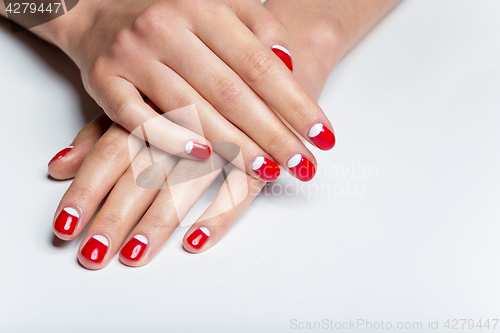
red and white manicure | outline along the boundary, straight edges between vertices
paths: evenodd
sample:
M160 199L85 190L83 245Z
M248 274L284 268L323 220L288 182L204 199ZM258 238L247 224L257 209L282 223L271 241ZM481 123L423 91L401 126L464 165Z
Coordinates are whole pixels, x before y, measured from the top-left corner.
M268 182L274 181L279 177L280 173L280 169L279 165L272 161L262 156L258 156L254 161L252 165L252 170L264 180Z
M186 145L185 149L186 153L199 159L204 160L208 159L211 155L211 150L210 146L198 143L191 141L189 141Z
M276 44L271 47L272 51L279 57L288 68L292 73L293 71L293 65L291 55L289 51L284 47L280 45Z
M141 259L146 250L148 244L148 240L145 236L138 234L129 240L123 247L121 251L121 255L125 258L130 261L137 261Z
M328 150L332 149L335 145L336 141L335 137L332 131L329 130L326 126L321 123L317 123L312 126L310 130L308 135L313 143L319 148L323 150Z
M101 235L95 235L89 239L83 248L82 247L81 253L86 259L94 263L100 263L103 261L108 249L109 245L108 239Z
M49 161L48 165L50 166L53 162L62 158L74 147L72 146L70 146L62 150L58 153Z
M287 165L289 169L294 176L301 181L305 182L310 181L314 177L316 170L314 164L308 159L304 156L300 154L296 154L288 161Z
M54 224L54 228L57 232L62 234L69 235L73 234L77 224L80 216L76 209L69 207L65 207L59 214Z
M194 231L187 239L188 244L194 248L196 249L200 249L208 240L210 236L210 232L208 228L206 227L200 227L200 228Z

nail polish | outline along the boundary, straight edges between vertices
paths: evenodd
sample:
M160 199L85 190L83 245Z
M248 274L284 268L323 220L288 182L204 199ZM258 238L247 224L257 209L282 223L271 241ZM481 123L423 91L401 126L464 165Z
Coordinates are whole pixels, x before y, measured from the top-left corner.
M125 258L131 261L137 261L141 259L147 247L148 241L145 236L139 234L130 239L123 247L121 251L121 255Z
M210 236L210 232L208 228L206 227L201 227L193 232L187 239L188 244L190 244L193 248L198 249L200 249L208 240Z
M323 150L328 150L332 149L335 145L336 140L334 135L332 131L331 131L325 126L321 123L316 123L318 124L313 125L310 130L308 135L313 143L319 148Z
M49 162L48 165L50 166L53 162L62 158L74 147L72 146L70 146L66 148L57 153Z
M316 170L314 164L308 159L304 156L300 154L296 154L288 161L287 165L291 172L295 177L301 181L305 182L310 181L314 177Z
M73 234L79 219L79 215L76 209L70 207L66 207L61 211L56 219L54 226L54 229L58 232L62 234L69 235Z
M109 243L106 237L99 235L95 235L89 239L81 251L81 254L88 260L95 263L101 263L105 256L108 249Z
M293 71L293 65L291 56L289 51L284 47L276 44L271 47L272 51L282 60L289 69L292 73Z
M275 180L279 177L280 173L280 167L274 162L262 156L258 156L254 161L252 165L252 170L257 174L264 180L270 182Z
M189 141L186 145L185 149L186 153L199 159L204 160L208 159L211 155L211 151L210 146L198 143L191 141Z

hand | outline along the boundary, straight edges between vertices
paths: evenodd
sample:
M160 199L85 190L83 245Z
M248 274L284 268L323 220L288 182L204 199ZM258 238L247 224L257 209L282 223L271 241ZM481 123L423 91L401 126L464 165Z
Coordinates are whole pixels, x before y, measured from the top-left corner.
M140 140L116 124L112 124L103 114L84 127L74 141L70 154L53 162L51 168L54 174L64 172L70 177L78 171L75 179L63 197L56 212L53 231L60 239L71 240L80 234L95 214L101 201L109 194L90 226L81 244L78 257L81 264L88 269L102 269L120 249L120 260L128 266L143 266L152 259L203 193L221 172L225 172L225 160L214 153L208 161L181 160L154 147L142 147ZM216 243L249 205L264 186L265 182L252 178L236 167L226 174L224 183L212 204L189 230L184 238L183 245L188 252L198 253L204 251ZM155 157L156 164L151 164L151 156Z
M67 216L59 223L63 228L69 222L68 229L75 228L75 233L55 233L62 239L72 239L84 228L97 208L97 206L107 192L119 178L119 174L110 170L117 166L123 170L125 161L117 157L122 155L119 143L127 133L114 124L106 135L102 137L92 150L98 153L89 155L74 182L61 202L56 214L57 219L66 205L72 205L79 216L76 221ZM300 0L294 3L293 9L283 0L270 0L266 5L280 9L283 21L290 22L291 30L296 32L291 44L295 46L299 61L296 75L311 95L318 96L329 71L347 50L346 45L353 45L342 38L342 34L333 33L324 26L317 30L325 34L319 34L315 44L311 45L307 31L300 27L300 22L305 22L308 28L314 28L314 22L324 23L311 15L306 18L312 21L294 19L302 14L305 8L311 9L308 3ZM140 209L146 210L147 206L140 196L145 196L145 203L154 199L151 190L140 189L136 190L126 178L131 176L128 170L116 186L90 228L94 234L88 233L85 237L80 250L92 236L108 230L115 236L112 242L110 237L105 238L108 244L104 260L108 261L110 258L109 245L115 253L119 246L118 241L124 238L130 228L140 217ZM218 240L254 198L263 183L247 177L248 182L241 182L239 187L244 194L248 188L248 193L242 203L228 213L217 215L225 209L223 189L205 215L197 221L212 221L212 226L222 226L222 232L212 234L206 244L199 242L205 238L203 230L196 231L204 225L197 222L186 234L184 245L187 250L193 252L206 250ZM75 140L75 147L64 157L60 156L49 165L50 174L58 179L69 178L73 176L97 140L110 124L103 120L98 120L84 129ZM124 245L121 261L131 265L141 265L149 261L162 242L166 240L173 229L172 225L166 228L153 228L149 230L159 235L155 250L150 255L144 252L140 237L133 240L134 236L155 223L144 223L144 218L126 242L132 240L136 245L131 249L132 245ZM169 217L168 212L164 212L157 217L157 221L178 221ZM138 249L134 258L142 257L137 261L129 260L123 256L133 257L134 249ZM326 50L332 56L328 59L317 55ZM104 265L89 262L86 267L100 268ZM200 250L190 245L194 241L197 245L202 244ZM188 166L183 166L196 175L195 169ZM367 21L372 22L374 18L369 13ZM351 27L359 22L350 20ZM189 197L183 207L189 207ZM204 162L187 161L200 165ZM196 198L200 192L193 190ZM320 17L325 11L318 10ZM386 6L385 11L389 10L392 6ZM173 171L169 176L176 178ZM136 201L140 208L134 207ZM110 144L104 143L111 138ZM145 229L136 229L143 225ZM283 11L285 7L292 10ZM380 10L377 15L385 12ZM310 48L302 47L309 44ZM82 254L78 257L83 261ZM219 217L212 219L204 217ZM202 183L199 188L204 188Z
M241 147L245 162L245 170L251 175L268 181L276 179L278 173L264 174L258 167L263 159L277 171L276 161L292 174L305 182L314 176L316 163L314 157L301 141L280 119L271 108L275 110L297 133L322 149L331 149L335 142L331 125L318 105L301 86L284 63L272 52L271 47L291 66L291 58L281 50L288 47L287 29L265 9L259 0L158 0L136 1L112 0L105 3L90 0L79 4L75 9L60 18L58 44L80 67L86 89L113 121L132 131L158 114L143 101L142 95L148 97L163 113L193 104L197 109L205 137L212 142L231 142ZM151 128L150 143L167 152L175 154L182 151L188 141L201 142L202 138L165 121ZM217 151L224 157L232 152ZM191 131L200 134L188 126Z

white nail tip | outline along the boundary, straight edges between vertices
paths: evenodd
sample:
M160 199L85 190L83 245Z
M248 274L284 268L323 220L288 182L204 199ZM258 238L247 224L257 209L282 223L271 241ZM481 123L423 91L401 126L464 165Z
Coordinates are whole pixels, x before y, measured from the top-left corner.
M309 137L312 138L313 138L319 135L322 131L324 126L320 123L316 123L318 124L313 125L309 132Z
M141 242L145 244L148 244L147 238L145 236L141 235L135 235L134 238Z
M65 212L75 217L79 218L79 214L78 213L75 209L70 207L67 207L63 209Z
M270 48L272 49L276 49L280 50L284 52L290 56L290 52L284 47L280 45L276 44L277 45L274 45Z
M253 171L260 169L262 165L263 165L265 161L264 157L260 156L261 157L257 157L253 163L252 168Z
M290 159L287 164L288 168L292 168L297 166L301 161L302 160L302 156L301 154L297 154L290 158Z
M106 246L109 246L109 242L108 241L104 236L100 235L94 235L93 238L97 240Z
M194 146L194 142L193 141L189 141L186 145L185 150L187 154L190 154L191 153Z
M203 233L209 237L210 236L210 232L208 228L204 227L201 227L200 229Z

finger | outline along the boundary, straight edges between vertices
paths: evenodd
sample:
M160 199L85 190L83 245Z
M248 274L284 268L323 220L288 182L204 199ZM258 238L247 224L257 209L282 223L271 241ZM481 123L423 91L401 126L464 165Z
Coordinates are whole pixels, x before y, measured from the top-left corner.
M189 46L190 52L179 50L184 53L180 56L167 53L164 57L164 62L180 75L194 88L217 110L226 118L243 131L290 173L303 181L311 180L315 172L315 160L312 154L301 141L278 117L252 89L218 57L211 51L195 36L187 30L182 37L182 41ZM300 155L307 163L308 168L300 167L304 170L299 174L296 169L298 165L289 165L289 161L296 155Z
M188 252L195 253L199 253L207 250L220 240L227 231L241 215L260 192L265 183L247 176L243 174L240 170L234 168L229 174L215 199L210 206L185 235L183 241L183 246ZM243 176L244 181L241 180Z
M279 165L274 162L272 157L244 133L226 119L190 85L174 71L160 62L154 61L146 65L151 69L150 74L146 76L140 72L134 73L134 81L139 89L150 98L152 102L163 110L168 111L166 115L180 125L194 132L207 138L214 143L228 143L214 145L214 149L223 157L254 177L263 179L267 181L273 181L278 178L280 171ZM234 160L241 150L241 162ZM148 132L147 137L154 135Z
M99 81L99 89L94 93L100 95L94 96L112 120L121 125L130 132L136 134L142 134L146 128L151 135L151 138L145 138L153 145L164 151L184 158L205 160L211 155L211 149L209 143L205 138L174 123L163 117L158 117L158 113L145 103L142 97L134 85L122 78L114 77L107 77L96 81Z
M118 181L107 198L103 206L90 225L86 234L81 243L78 255L78 259L83 266L89 269L100 269L106 266L109 261L116 253L130 231L154 200L168 175L177 163L178 158L163 152L154 147L144 147L134 160L132 164ZM143 176L141 180L137 177Z
M232 11L229 7L220 6L210 10L199 11L204 19L197 20L193 27L195 33L203 42L243 79L246 83L287 121L300 135L319 148L325 150L333 148L335 141L332 127L326 116L316 102L309 96L282 61L248 29ZM249 1L247 6L258 6L257 2ZM213 20L213 17L224 17L224 20ZM205 25L210 25L211 29L203 29ZM226 32L222 35L220 31Z
M129 166L130 162L146 144L118 125L114 123L110 128L98 141L83 163L75 178L64 195L56 211L53 227L55 233L60 239L69 240L75 238L85 227L92 217L101 202Z
M219 174L222 168L227 162L214 152L210 161L199 161L181 160L171 173L167 179L167 189L161 191L142 219L130 234L120 252L120 261L126 265L135 267L142 266L150 262L197 201Z
M292 73L293 71L293 64L292 57L289 51L289 36L288 31L284 24L282 23L269 12L259 0L250 0L248 1L229 1L229 3L238 17L252 32L261 42L272 50L281 60Z
M48 170L51 177L60 180L69 179L74 177L80 168L84 160L96 143L112 124L111 121L105 114L101 114L94 119L81 130L73 141L70 146L64 149L54 156L48 165Z

